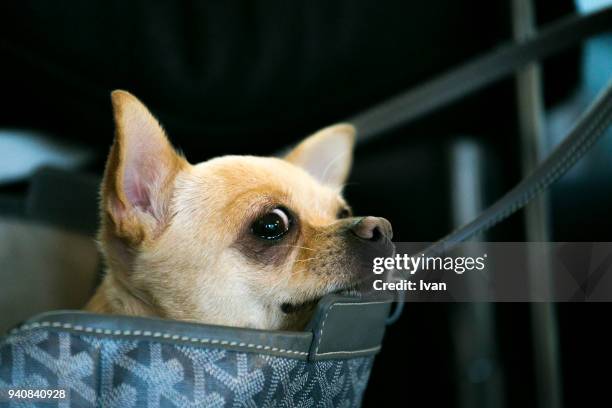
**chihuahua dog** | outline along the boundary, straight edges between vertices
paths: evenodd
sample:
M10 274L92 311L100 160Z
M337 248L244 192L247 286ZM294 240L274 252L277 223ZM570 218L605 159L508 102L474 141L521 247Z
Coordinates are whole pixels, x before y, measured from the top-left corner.
M340 124L326 128L307 138L282 158L243 156L224 156L193 165L173 149L160 125L143 104L130 93L118 90L112 93L116 135L108 158L101 190L101 225L98 241L107 269L104 279L85 309L92 312L160 317L213 324L266 329L301 329L307 321L318 299L331 292L353 292L371 271L372 256L387 256L393 252L391 225L386 219L374 217L354 217L340 192L351 168L355 131L352 125Z

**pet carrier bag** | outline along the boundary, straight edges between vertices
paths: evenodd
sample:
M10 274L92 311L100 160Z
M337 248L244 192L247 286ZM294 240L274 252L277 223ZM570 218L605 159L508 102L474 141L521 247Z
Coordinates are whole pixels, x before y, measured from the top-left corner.
M117 316L106 316L76 311L54 311L34 317L5 337L0 344L0 388L4 392L0 405L13 402L15 406L21 406L15 392L34 390L59 391L47 398L32 396L29 401L47 401L63 406L68 401L72 407L135 407L174 406L178 407L277 406L359 406L366 386L374 358L380 347L390 303L385 301L365 301L328 295L321 302L307 330L303 332L268 331L205 325L157 319ZM13 392L13 399L8 395L9 389Z

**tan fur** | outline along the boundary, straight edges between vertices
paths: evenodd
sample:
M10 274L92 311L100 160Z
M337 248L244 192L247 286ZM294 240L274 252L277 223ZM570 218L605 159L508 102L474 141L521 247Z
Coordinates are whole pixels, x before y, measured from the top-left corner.
M102 225L99 235L99 244L108 267L104 281L86 308L95 312L155 316L217 324L269 329L296 328L304 322L304 317L288 317L279 309L281 303L308 301L348 285L356 279L350 270L345 241L339 231L346 228L347 220L337 220L338 209L347 206L340 194L341 185L349 171L354 130L349 124L330 128L313 137L326 139L336 131L349 152L333 169L335 179L327 186L293 163L303 165L315 152L317 140L307 139L284 159L246 156L225 156L195 165L190 164L172 149L161 128L140 102L126 92L115 92L112 97L117 126L116 139L109 156L101 192ZM163 169L154 191L156 201L148 213L132 205L124 192L124 173L130 146L142 146L132 141L126 131L151 133L158 147L151 150L156 157L154 163L142 162L141 166L156 165ZM297 215L296 234L290 244L275 249L269 263L254 259L261 254L248 255L251 243L248 228L265 206L284 205ZM142 121L138 127L126 129L125 119Z

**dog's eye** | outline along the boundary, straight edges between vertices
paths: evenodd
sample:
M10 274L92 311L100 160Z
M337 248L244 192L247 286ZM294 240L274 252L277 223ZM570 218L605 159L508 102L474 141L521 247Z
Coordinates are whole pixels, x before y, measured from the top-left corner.
M287 212L280 208L276 208L255 221L251 228L253 234L261 238L269 240L275 240L281 238L289 229L291 222L291 220Z
M351 212L349 208L346 207L342 207L344 208L339 209L337 214L337 218L340 219L347 218L351 216Z

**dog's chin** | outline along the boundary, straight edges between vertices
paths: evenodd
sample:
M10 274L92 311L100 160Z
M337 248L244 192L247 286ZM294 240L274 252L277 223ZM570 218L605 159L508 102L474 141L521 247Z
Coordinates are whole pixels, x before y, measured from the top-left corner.
M314 308L325 295L330 294L338 295L343 296L360 298L362 295L358 285L354 284L355 285L348 285L338 289L332 290L320 296L316 297L306 300L298 302L285 302L281 304L281 311L286 314L291 314Z
M356 285L352 285L345 288L341 289L331 292L333 294L350 297L362 297L363 293L359 288L360 287Z

